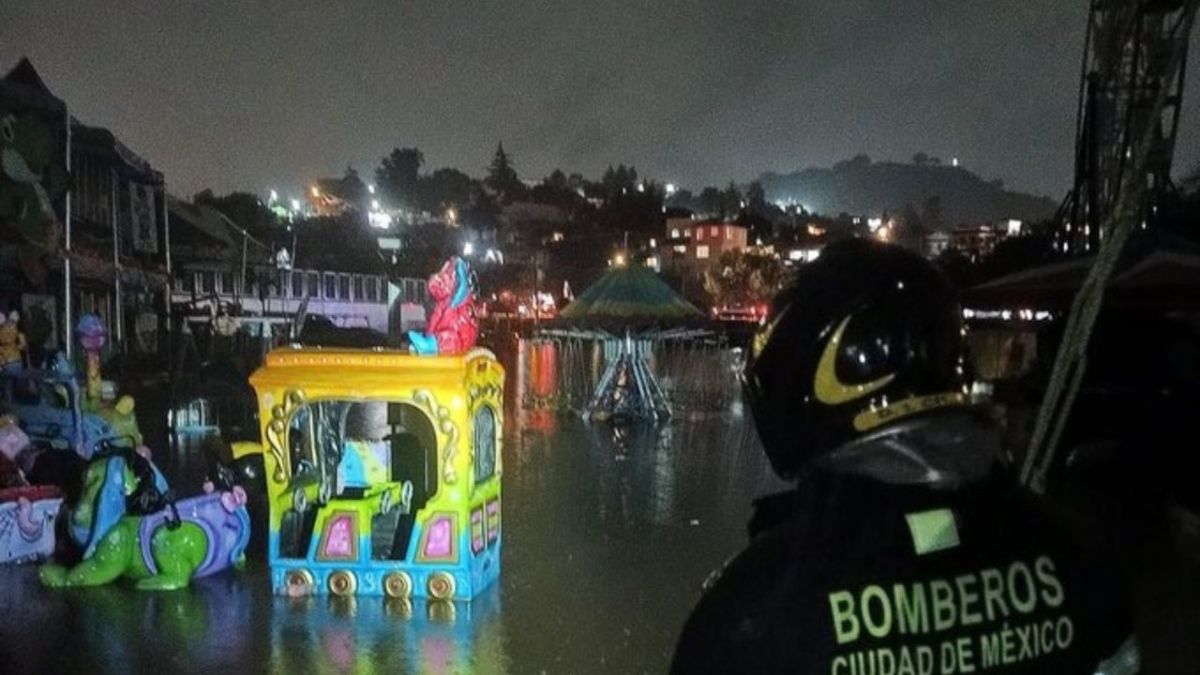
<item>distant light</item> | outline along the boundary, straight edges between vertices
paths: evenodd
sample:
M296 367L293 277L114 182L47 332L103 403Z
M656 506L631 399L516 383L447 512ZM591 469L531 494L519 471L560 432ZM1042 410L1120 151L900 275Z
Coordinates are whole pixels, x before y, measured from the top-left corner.
M645 192L645 184L640 182L637 186L637 190L640 194Z
M269 195L270 193L270 202L274 202L278 200L278 194L275 189L271 189Z
M1008 235L1013 236L1017 236L1021 234L1023 227L1023 221L1016 219L1008 219L1007 226Z
M626 259L623 253L619 253L614 256L613 263L616 266L624 266L626 263Z
M646 267L652 268L658 271L659 267L659 260L657 256L651 256L646 259Z
M368 189L369 193L373 195L374 194L376 193L376 189L375 185L371 184L369 186L368 184Z
M291 207L293 211L299 211L300 209L300 204L299 200L295 199L291 199Z
M881 217L870 217L867 221L867 225L869 230L873 232L877 230L882 227L883 221Z
M377 200L372 200L371 203L371 208L376 211L380 210L380 202Z
M373 227L380 229L388 229L392 224L393 220L391 215L381 211L373 211L368 214L369 224Z
M953 157L955 158L952 158L952 166L954 167L958 167L959 165L959 160L957 157Z
M655 238L650 238L649 242L649 246L652 248L656 248L657 247L657 243Z
M472 242L466 242L463 246L463 256L470 256L474 254L474 247Z
M451 223L456 223L458 214L456 210L452 207L446 210L446 216L447 220Z
M554 231L552 234L552 242L560 242L564 240L565 236L563 232L559 231Z
M673 196L677 191L677 186L672 183L666 183L664 188L666 196Z
M315 198L319 198L320 196L320 192L317 186L312 186L311 191L312 196Z

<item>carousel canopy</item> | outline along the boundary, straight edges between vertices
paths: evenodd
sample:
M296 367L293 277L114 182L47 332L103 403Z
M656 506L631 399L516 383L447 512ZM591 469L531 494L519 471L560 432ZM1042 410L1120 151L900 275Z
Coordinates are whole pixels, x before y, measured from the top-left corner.
M1143 238L1131 243L1129 255L1124 256L1108 285L1105 300L1105 305L1116 308L1200 310L1200 252L1194 246L1167 236ZM972 288L964 294L964 306L975 309L1014 309L1020 307L1050 310L1064 310L1068 308L1087 275L1094 258L1087 257L1035 268L1008 275Z
M703 313L676 292L653 271L644 267L631 265L616 267L609 271L560 312L560 317L573 322L579 321L605 323L641 324L703 318Z

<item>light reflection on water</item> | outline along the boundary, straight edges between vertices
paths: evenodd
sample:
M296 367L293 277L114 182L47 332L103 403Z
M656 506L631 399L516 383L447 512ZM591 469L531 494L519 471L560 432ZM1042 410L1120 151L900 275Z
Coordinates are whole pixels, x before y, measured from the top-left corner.
M529 359L505 358L510 371L509 399L526 403L509 407L504 449L505 548L500 583L472 603L428 608L422 601L408 607L373 598L334 602L319 598L299 603L271 596L260 537L246 571L200 582L188 591L159 595L135 592L127 586L54 592L39 588L33 568L0 568L0 670L7 672L214 672L224 668L249 673L632 673L665 671L678 631L707 573L742 546L750 499L777 488L747 421L733 404L702 414L686 413L661 428L596 426L550 409L559 385L582 374L541 350L530 378ZM159 456L180 492L196 491L205 464L200 449L210 438L185 436L178 452ZM732 372L717 363L708 373L727 372L732 387ZM256 512L255 525L261 533L265 518Z

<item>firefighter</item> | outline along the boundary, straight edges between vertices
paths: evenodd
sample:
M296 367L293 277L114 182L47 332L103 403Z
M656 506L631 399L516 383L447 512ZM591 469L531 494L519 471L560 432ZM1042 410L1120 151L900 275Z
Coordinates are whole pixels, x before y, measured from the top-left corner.
M960 311L952 286L927 260L902 248L856 239L830 245L780 293L752 342L743 375L744 392L771 467L796 488L758 500L750 523L751 543L712 578L684 628L673 660L673 673L781 673L843 675L927 675L957 673L1094 673L1101 662L1119 653L1106 667L1132 662L1130 613L1123 585L1108 559L1096 556L1060 517L1018 485L1002 460L998 433L967 397Z

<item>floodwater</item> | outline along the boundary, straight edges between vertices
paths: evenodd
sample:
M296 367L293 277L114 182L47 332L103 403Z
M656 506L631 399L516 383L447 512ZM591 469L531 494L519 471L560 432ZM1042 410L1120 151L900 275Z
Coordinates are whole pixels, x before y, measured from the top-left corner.
M593 379L567 359L527 349L521 359L510 359L509 407L504 448L504 543L501 580L474 602L449 605L389 603L380 598L292 600L271 595L261 540L253 546L247 569L196 582L191 589L169 593L138 592L123 583L94 589L48 590L39 586L34 567L0 567L0 672L40 674L64 672L113 673L654 673L666 671L679 630L707 575L741 547L752 498L781 487L769 470L735 396L703 396L710 404L704 412L690 411L657 428L615 429L547 409L561 383ZM178 454L159 457L178 492L198 492L204 463L198 451L204 438L185 438ZM708 369L711 385L726 391L736 385L720 354L708 352L719 364ZM696 368L694 354L678 360Z

